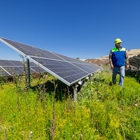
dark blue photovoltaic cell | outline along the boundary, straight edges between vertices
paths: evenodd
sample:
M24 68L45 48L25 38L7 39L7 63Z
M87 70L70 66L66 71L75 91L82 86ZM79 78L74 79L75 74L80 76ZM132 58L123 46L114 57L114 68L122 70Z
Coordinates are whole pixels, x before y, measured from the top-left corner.
M94 70L89 67L85 65L78 63L75 65L89 73L92 73L93 71Z
M39 52L40 56L39 54L39 57L49 58L58 60L62 60L60 57L53 53L45 50L42 50L38 48L36 48L36 51Z
M86 65L87 66L93 70L94 71L98 71L102 69L97 65L95 65L88 63L84 65Z
M81 61L77 59L72 58L62 55L44 50L34 47L20 43L7 39L1 38L1 41L8 45L12 48L14 49L22 55L23 55L29 59L30 59L35 63L39 65L43 69L59 79L60 80L69 86L78 81L88 76L97 71L101 70L101 67L100 67L95 64L90 63ZM32 65L31 67L31 69L34 71L40 71L37 67L33 69Z
M72 58L62 55L55 53L55 54L65 61L74 62L76 62L80 63L81 62L77 59Z
M87 64L90 65L94 66L96 64L91 63L87 63L87 62L76 59L72 58L62 55L55 53L57 56L61 56L59 57L61 58L66 61L67 61L76 65L79 64L83 65L83 66ZM100 68L99 65L98 68Z

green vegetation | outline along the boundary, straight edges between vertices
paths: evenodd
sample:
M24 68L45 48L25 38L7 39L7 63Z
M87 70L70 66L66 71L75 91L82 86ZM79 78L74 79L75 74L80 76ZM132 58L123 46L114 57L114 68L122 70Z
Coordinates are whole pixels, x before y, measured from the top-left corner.
M130 77L126 77L124 85L122 88L117 85L109 86L111 78L111 74L108 72L101 72L103 73L98 73L92 78L89 81L85 82L82 88L78 94L78 102L73 102L72 96L70 92L67 88L62 85L66 90L58 90L59 86L57 81L51 81L53 77L39 78L40 81L34 80L33 85L37 84L38 86L30 89L26 87L26 83L23 78L15 78L13 82L1 82L0 89L0 140L140 140L140 85L135 79ZM50 84L43 86L42 82L43 80ZM51 90L47 90L51 87Z

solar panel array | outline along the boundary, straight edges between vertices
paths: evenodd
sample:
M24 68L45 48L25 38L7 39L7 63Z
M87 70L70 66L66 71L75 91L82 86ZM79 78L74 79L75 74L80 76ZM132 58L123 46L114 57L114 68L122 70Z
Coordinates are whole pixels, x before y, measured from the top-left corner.
M140 67L140 53L139 55L131 57L130 59L129 57L129 61L130 65L137 68Z
M69 86L90 75L95 72L100 70L101 69L98 65L86 62L85 62L72 58L62 55L44 50L34 47L17 42L13 41L8 39L0 38L1 41L22 55L26 57L33 62L38 65L45 70Z
M20 61L8 60L0 60L0 77L5 76L7 76L12 75L10 76L17 75L21 75L25 74L26 69L26 65L24 65L24 63ZM45 70L39 67L35 64L32 62L30 62L30 73L33 73L44 72Z

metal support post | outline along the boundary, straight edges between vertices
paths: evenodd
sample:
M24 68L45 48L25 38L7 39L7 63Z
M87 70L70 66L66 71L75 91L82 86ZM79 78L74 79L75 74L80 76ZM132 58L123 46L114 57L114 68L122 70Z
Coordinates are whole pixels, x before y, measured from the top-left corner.
M78 85L74 85L73 87L74 95L74 102L77 102L77 89Z
M30 63L28 57L26 61L27 67L27 83L30 88Z

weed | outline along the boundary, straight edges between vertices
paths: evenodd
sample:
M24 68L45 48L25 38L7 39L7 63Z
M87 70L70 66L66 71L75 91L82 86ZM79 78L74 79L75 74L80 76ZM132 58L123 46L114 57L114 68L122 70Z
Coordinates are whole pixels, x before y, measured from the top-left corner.
M1 98L0 107L0 139L5 140L21 140L25 139L30 140L93 140L109 140L113 139L120 140L139 140L140 136L140 87L138 82L134 78L130 77L125 78L124 86L125 87L121 88L117 85L109 86L111 79L111 73L106 71L96 75L85 83L81 89L78 93L78 102L73 102L71 91L72 90L55 79L52 83L52 77L48 75L44 78L41 76L38 78L37 74L32 80L33 82L32 84L31 82L32 88L26 88L27 86L24 76L18 77L14 77L13 82L3 81L1 85L0 92L0 100Z

